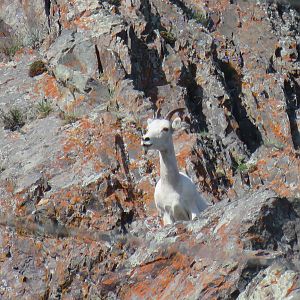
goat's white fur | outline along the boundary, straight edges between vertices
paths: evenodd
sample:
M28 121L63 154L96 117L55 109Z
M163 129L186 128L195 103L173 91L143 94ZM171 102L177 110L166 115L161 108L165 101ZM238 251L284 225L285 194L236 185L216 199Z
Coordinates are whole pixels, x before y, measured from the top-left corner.
M147 153L148 150L158 150L160 157L160 179L156 186L154 196L155 202L159 215L162 216L164 225L171 224L179 220L192 220L202 211L208 206L207 202L201 197L192 181L186 174L179 172L177 164L172 136L173 131L181 127L181 118L177 118L172 122L165 119L154 119L148 120L147 132L143 137L141 143Z

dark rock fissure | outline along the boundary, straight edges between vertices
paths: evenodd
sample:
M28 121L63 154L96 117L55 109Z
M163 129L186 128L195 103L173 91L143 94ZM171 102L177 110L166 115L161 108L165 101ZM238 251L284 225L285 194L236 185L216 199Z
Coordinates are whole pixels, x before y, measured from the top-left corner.
M299 222L299 217L297 213L294 209L291 203L286 199L277 199L271 205L267 205L263 206L259 217L257 222L253 226L249 228L248 232L251 236L253 233L253 237L249 239L245 246L246 249L256 250L263 249L277 250L281 248L285 248L286 239L282 237L285 237L286 231L290 229L284 226L289 222ZM293 244L294 242L289 238L288 244ZM261 238L257 239L255 238L258 233Z
M117 199L116 204L120 211L119 217L116 223L116 226L120 228L122 234L127 234L128 232L128 226L133 222L134 216L134 210L125 211L118 200Z
M139 90L144 91L146 96L151 98L151 99L154 104L157 100L157 96L158 92L157 86L159 86L167 84L166 78L162 68L162 62L156 49L149 49L146 43L139 39L134 31L135 30L131 27L129 31L129 36L131 40L131 46L130 53L131 63L132 67L130 77L133 81L135 88Z
M223 73L225 82L225 87L228 93L231 97L230 106L232 115L233 115L239 126L236 132L241 140L247 147L251 154L256 151L255 150L261 146L263 142L261 133L256 126L252 123L242 102L241 96L242 88L242 75L238 73L231 63L220 60L217 56L217 50L215 45L213 48L213 53L214 59L220 69Z
M248 284L256 277L259 272L267 268L267 266L258 265L254 265L248 264L250 265L246 265L241 274L237 286L237 290L235 291L231 294L232 298L233 299L237 299L238 295L245 290Z
M297 82L293 79L290 79L290 81L285 80L284 83L284 92L285 92L287 108L286 111L289 119L292 138L295 150L300 148L300 134L298 126L297 121L300 117L300 87Z
M46 0L44 1L45 5L45 13L47 18L48 24L48 28L50 32L51 25L50 20L50 12L51 4L51 0Z
M160 29L161 25L160 21L160 17L157 13L157 15L153 15L151 5L149 0L142 0L141 3L140 10L141 12L144 16L147 23L146 28L146 32L143 32L143 34L151 32L155 29Z
M266 72L268 74L272 73L276 73L276 71L274 67L274 64L273 57L270 58L268 69L267 67Z
M58 12L57 10L58 16L57 22L58 28L58 36L60 36L62 32L63 28L62 24L61 23L61 9L59 4L57 4L58 8Z
M179 81L179 85L185 87L187 90L187 98L186 103L188 110L192 117L191 120L191 126L190 128L191 132L198 132L208 131L205 114L204 116L202 108L203 96L203 88L197 84L195 77L196 77L196 65L190 63L187 68L184 65Z
M134 186L131 175L129 169L129 163L130 165L128 154L126 150L124 141L122 136L118 134L115 137L115 143L116 151L120 151L121 159L128 185L127 190L126 188L127 194L127 200L129 201L133 201L135 197L134 190Z
M214 194L218 199L219 195L217 193L219 186L223 186L227 189L230 185L228 181L224 176L216 178L217 177L213 175L217 172L214 165L214 161L210 155L210 148L218 149L220 151L219 145L212 146L212 141L208 141L204 144L199 138L197 142L200 149L204 149L202 153L198 153L198 151L194 150L193 153L197 158L193 160L194 167L196 171L197 177L210 178L212 179L208 184L205 180L203 183L202 189L208 192Z
M95 47L95 51L97 59L98 67L98 69L99 77L102 73L103 75L103 68L100 57L100 53L98 48L96 44Z
M180 9L181 9L184 14L185 14L187 18L190 18L190 16L192 12L192 10L186 6L184 2L179 0L170 0L171 4L172 3Z
M207 28L210 29L213 27L213 22L210 17L211 16L206 15L206 13L202 12L197 12L196 6L194 10L193 8L187 7L185 3L183 1L179 0L170 0L170 2L177 6L180 10L181 9L183 13L189 21L190 20L195 19L197 23L200 23Z

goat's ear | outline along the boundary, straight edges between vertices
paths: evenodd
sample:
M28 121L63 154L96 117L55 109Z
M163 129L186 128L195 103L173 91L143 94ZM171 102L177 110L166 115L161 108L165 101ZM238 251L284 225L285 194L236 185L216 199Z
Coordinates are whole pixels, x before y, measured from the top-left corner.
M180 129L182 127L182 123L181 118L178 117L174 119L172 123L172 128L174 131Z
M147 125L151 125L149 124L152 123L153 119L147 119Z

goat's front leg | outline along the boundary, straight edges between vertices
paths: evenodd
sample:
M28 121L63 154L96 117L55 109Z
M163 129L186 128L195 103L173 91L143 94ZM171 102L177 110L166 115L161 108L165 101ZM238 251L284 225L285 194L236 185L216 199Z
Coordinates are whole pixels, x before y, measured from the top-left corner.
M171 217L167 212L164 212L163 216L163 220L164 226L166 225L173 224L174 222Z
M175 206L174 204L173 211L174 220L177 221L186 221L190 220L190 217L188 211L185 210L181 205L177 204Z

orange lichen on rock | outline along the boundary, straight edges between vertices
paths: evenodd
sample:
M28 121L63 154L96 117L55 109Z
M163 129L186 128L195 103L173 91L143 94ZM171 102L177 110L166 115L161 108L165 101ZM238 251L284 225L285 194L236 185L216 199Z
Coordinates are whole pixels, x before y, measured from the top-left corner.
M180 169L185 169L186 165L186 161L191 155L191 145L193 145L196 141L196 137L192 135L190 135L184 132L182 132L178 134L174 140L175 147L178 148L176 156L178 165Z
M92 27L87 24L89 23L87 18L82 18L80 15L78 18L77 16L73 22L75 26L76 24L77 28L79 28L83 30L90 30ZM92 26L92 21L91 24Z
M40 95L41 94L50 99L52 99L59 100L62 96L57 82L55 78L54 77L47 74L43 74L45 75L40 79L37 82L34 91L35 93Z
M153 299L153 297L158 297L161 299L166 299L175 293L176 297L192 294L194 288L193 284L185 277L187 267L189 266L190 258L178 252L176 253L169 253L170 257L156 257L155 260L149 262L137 268L136 269L131 276L131 280L137 281L122 291L122 299L127 300L131 299L134 297L138 297L142 299ZM181 279L185 281L186 285L182 288L174 290L173 284L179 279L175 277L179 271L181 275ZM154 275L149 278L148 274L156 274Z
M296 277L289 288L288 287L287 292L285 296L286 297L287 297L293 292L297 289L299 289L299 278L300 280L299 276L296 276Z

